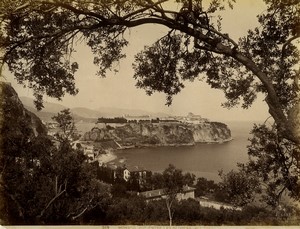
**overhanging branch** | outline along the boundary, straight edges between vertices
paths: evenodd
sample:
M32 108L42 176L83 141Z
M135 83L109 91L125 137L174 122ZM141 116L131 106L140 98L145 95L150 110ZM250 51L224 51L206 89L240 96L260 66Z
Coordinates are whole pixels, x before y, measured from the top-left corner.
M64 188L64 189L59 191L48 203L44 209L43 209L38 217L39 218L41 218L44 214L46 210L50 207L53 202L63 194L66 192L67 182L65 179L64 185L63 183L60 187L60 190L63 184Z
M155 3L151 3L150 5L147 5L147 6L137 10L122 17L123 20L125 20L129 18L145 11L150 9L151 8L152 8L157 5L167 1L169 0L161 0Z
M284 112L283 104L281 104L271 80L262 68L261 68L249 57L240 52L236 49L237 43L226 35L212 28L208 30L218 36L219 41L209 34L205 34L196 29L201 27L201 25L187 26L170 17L165 16L167 11L158 5L164 2L167 0L160 0L154 3L152 0L148 0L144 7L141 2L140 8L122 17L115 18L113 14L111 17L105 16L103 14L108 12L103 9L103 12L94 12L78 8L70 3L70 4L56 0L50 0L44 1L40 0L35 2L35 4L48 5L51 7L59 7L78 15L81 14L96 18L98 23L94 24L82 29L88 29L93 30L101 27L122 26L129 28L147 24L159 24L186 34L200 41L204 44L198 47L201 49L223 55L234 59L245 66L250 71L259 78L266 90L268 95L268 99L267 102L270 108L270 112L278 124L287 135L289 139L299 144L300 140L295 138L289 129L288 121ZM286 41L282 48L282 53L284 53L288 44L289 44L300 36L297 34ZM12 49L25 42L29 42L34 39L39 39L39 37L28 38L28 40L20 41L15 44L12 44ZM151 15L144 15L143 12L152 9L155 13L155 17ZM143 15L143 18L134 19L132 18L139 15ZM29 7L28 4L24 4L21 8ZM74 29L77 27L72 27L70 29Z
M281 54L282 52L282 59L285 53L286 49L286 48L291 42L299 38L300 38L300 34L298 34L290 38L283 44Z
M93 12L89 11L85 11L74 7L69 4L63 3L62 1L58 1L54 0L55 1L38 1L41 3L47 5L52 5L66 9L71 11L76 14L80 15L81 14L91 16L99 19L104 22L105 22L108 20L100 14Z

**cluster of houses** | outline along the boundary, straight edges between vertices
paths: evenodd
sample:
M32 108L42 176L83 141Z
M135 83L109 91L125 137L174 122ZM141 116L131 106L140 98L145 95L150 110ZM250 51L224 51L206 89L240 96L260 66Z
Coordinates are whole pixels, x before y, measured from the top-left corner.
M191 112L186 116L171 116L156 118L149 115L140 116L136 116L124 115L123 118L127 120L129 122L145 122L160 123L164 123L168 122L168 123L172 122L176 123L180 122L181 123L196 124L200 124L205 122L209 122L210 121L206 118L201 117L200 115L196 115Z
M148 176L151 176L151 171L146 170L143 168L136 166L124 166L120 167L113 162L106 164L106 166L112 169L114 179L121 177L124 181L128 182L130 177L133 176L137 179L139 184L141 184L143 180L147 179ZM209 200L209 199L205 197L201 197L196 199L199 201L200 206L205 207L214 208L218 210L225 209L236 210L241 212L242 208L238 207L228 204ZM167 195L164 189L157 189L153 190L147 191L137 193L138 196L143 196L147 202L157 200L166 199ZM196 188L185 185L180 192L176 193L176 198L178 201L190 199L195 199L195 192Z
M137 166L128 166L118 167L114 162L106 164L109 168L113 169L113 175L115 179L116 177L121 175L122 179L127 182L128 182L130 177L134 176L138 181L139 185L140 184L149 176L151 176L151 171L149 171ZM138 195L141 196L145 197L146 201L158 200L167 198L167 194L165 193L164 189L157 189L155 190L146 191L142 192L139 192ZM195 188L187 186L184 186L181 192L176 194L177 201L189 199L190 198L194 199L195 197Z
M100 164L101 166L109 168L112 172L112 179L114 180L120 178L127 182L130 180L130 177L134 177L138 182L139 185L148 178L152 173L146 169L136 166L127 166L119 164L116 164L116 162L108 162L110 163ZM72 142L72 148L81 148L88 157L89 162L94 162L101 152L93 143L77 140ZM209 122L209 120L201 117L200 115L194 115L193 113L189 113L187 116L183 117L183 116L160 118L158 122L179 122L184 123L197 124L205 122ZM137 193L137 195L142 196L146 199L147 202L157 200L166 199L167 195L163 189L156 189ZM204 207L211 207L217 209L232 209L241 211L241 208L237 208L233 206L228 204L211 201L206 198L198 198L199 204ZM195 188L188 186L184 186L180 193L175 194L178 201L185 200L190 198L195 199ZM136 122L148 120L154 120L149 116L129 116L127 115L123 117L130 122ZM44 123L48 129L48 134L54 137L54 135L57 131L58 127L56 122L48 122Z
M138 181L140 185L144 179L145 180L147 176L151 175L151 172L140 167L136 166L127 166L119 167L114 163L109 163L107 166L113 169L113 175L115 179L120 174L124 181L128 182L130 177L134 176ZM229 204L212 201L204 197L202 197L197 199L199 202L200 206L214 208L218 210L223 209L237 210L240 211L243 209ZM143 196L147 202L157 200L166 199L167 195L164 189L157 189L153 190L147 191L137 193L138 196ZM190 199L195 199L195 192L196 188L185 185L180 192L176 193L176 198L178 201Z
M205 122L209 122L210 121L206 118L204 118L199 115L195 115L191 112L185 117L181 117L179 118L183 121L181 122L195 124L200 124Z
M71 142L72 148L77 149L82 149L85 155L89 158L88 161L90 162L94 161L97 156L99 155L101 150L96 147L92 143L88 142L81 141L77 139L77 140L72 139ZM43 122L43 123L46 127L48 131L48 137L49 135L52 139L52 142L56 145L57 145L58 147L59 143L56 138L55 135L61 131L58 126L58 123L54 121L49 121L47 122Z
M138 166L133 166L117 165L116 162L110 162L102 166L105 166L109 168L113 171L113 178L115 179L118 177L122 178L124 181L128 182L130 178L130 177L134 177L140 182L138 183L142 183L143 180L147 179L148 176L151 176L151 172L145 169Z
M156 123L179 123L196 124L200 124L205 122L209 122L210 121L206 118L201 117L200 115L196 115L190 112L187 116L175 116L157 117L153 117L149 115L142 115L138 116L128 115L123 115L122 117L110 118L99 118L97 124L98 128L101 125L105 126L107 124L114 126L121 126L126 124L127 123Z
M149 115L131 116L133 115L124 115L120 118L99 118L96 127L100 128L102 127L106 127L106 125L113 126L125 125L127 123L135 123L146 122L159 124L160 123L181 123L194 124L198 124L206 122L209 122L209 120L200 116L201 115L196 115L190 112L187 116L172 116L156 118L152 117ZM99 154L102 152L98 149L88 142L78 141L73 141L73 147L76 148L79 144L80 147L88 157L90 162L94 161ZM48 130L48 135L52 136L55 144L55 135L59 131L58 124L53 121L48 122L44 122L44 123ZM119 143L114 143L117 144Z

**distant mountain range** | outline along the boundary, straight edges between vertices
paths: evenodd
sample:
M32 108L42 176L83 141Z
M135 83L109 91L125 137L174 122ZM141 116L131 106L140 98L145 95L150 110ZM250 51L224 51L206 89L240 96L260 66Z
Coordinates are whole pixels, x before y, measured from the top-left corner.
M100 117L119 117L125 115L150 115L154 117L164 117L169 115L169 114L158 112L150 112L142 110L135 109L113 108L105 107L97 109L91 109L83 107L78 107L74 108L70 108L70 110L74 117L75 121L90 121L94 122ZM19 97L25 108L34 113L44 121L50 121L53 116L62 110L68 108L62 105L48 102L44 101L44 107L41 111L37 111L34 105L32 98L26 97Z

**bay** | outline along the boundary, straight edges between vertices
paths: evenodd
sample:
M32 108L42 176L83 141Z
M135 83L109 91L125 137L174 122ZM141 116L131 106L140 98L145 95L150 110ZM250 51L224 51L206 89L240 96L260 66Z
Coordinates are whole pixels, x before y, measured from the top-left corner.
M220 179L218 173L221 169L225 172L237 169L237 163L243 163L248 160L247 149L249 134L253 126L253 122L228 122L227 124L231 130L233 139L232 141L221 144L197 144L193 146L163 147L135 148L134 149L118 150L116 153L118 157L125 161L125 165L132 166L138 166L154 172L162 172L169 164L173 164L184 172L190 172L196 175L196 177L203 177L218 182Z

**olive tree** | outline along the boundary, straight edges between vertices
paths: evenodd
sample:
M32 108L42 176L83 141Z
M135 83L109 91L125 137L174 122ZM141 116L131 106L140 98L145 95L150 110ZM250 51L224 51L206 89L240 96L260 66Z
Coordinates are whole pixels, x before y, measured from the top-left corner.
M65 109L61 111L56 115L52 117L53 121L55 121L57 124L59 130L58 131L55 135L56 139L61 142L70 142L70 141L75 139L76 141L77 135L77 130L76 128L74 119L71 114L70 109Z
M300 34L299 17L299 2L295 0L265 0L267 9L258 18L260 26L248 31L246 35L235 42L221 27L223 18L216 16L227 7L233 7L234 0L214 0L210 2L199 0L176 0L180 10L176 11L170 8L167 0L126 1L114 0L87 1L79 0L23 0L19 1L5 0L0 3L1 31L0 47L5 50L2 60L14 74L19 83L29 82L29 86L35 91L37 107L42 108L42 94L60 98L66 93L76 94L77 90L74 83L74 75L79 66L76 62L72 62L70 57L74 51L74 42L79 39L88 45L94 55L94 63L99 66L98 74L104 76L107 70L111 70L113 63L126 56L122 51L128 42L123 35L127 29L147 24L155 24L162 25L169 29L166 35L157 40L152 46L146 48L137 54L134 66L137 86L143 88L150 94L154 91L166 92L169 104L173 95L177 94L184 86L184 81L202 77L214 88L223 90L228 101L225 105L229 107L242 101L242 106L246 108L252 104L258 92L265 93L270 113L274 119L281 134L286 138L298 144L300 143L298 130L291 123L288 113L299 115L299 105L297 100L299 71L298 67L299 51L296 45Z
M264 124L265 125L256 125L252 131L252 137L250 140L250 144L248 147L249 161L245 164L240 165L241 170L245 171L249 179L254 178L259 179L259 182L263 191L262 196L262 200L273 207L277 207L280 203L280 200L283 194L286 193L295 200L300 201L300 183L299 179L300 175L299 162L299 147L291 142L278 136L276 128L268 126Z

